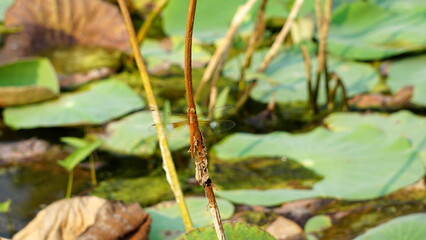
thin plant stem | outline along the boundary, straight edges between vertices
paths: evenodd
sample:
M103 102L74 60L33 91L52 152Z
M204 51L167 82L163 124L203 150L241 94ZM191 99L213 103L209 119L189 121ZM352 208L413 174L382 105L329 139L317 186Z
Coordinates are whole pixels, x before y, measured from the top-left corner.
M90 156L89 158L90 166L91 181L93 186L96 186L97 184L96 172L95 165L95 154L97 153L93 152Z
M278 52L279 49L286 37L290 31L292 25L304 1L305 0L296 0L286 21L277 37L257 70L257 72L264 72ZM239 100L235 109L234 110L234 114L244 105L247 100L251 90L253 89L256 84L256 81L252 81L246 89L242 96Z
M187 17L185 37L184 64L184 72L186 93L188 105L187 111L188 117L188 121L190 128L190 152L195 161L196 170L195 177L199 184L203 186L213 220L213 222L218 239L222 240L226 239L221 219L219 210L213 190L213 183L209 175L208 167L207 152L205 141L201 133L199 128L193 92L192 79L192 60L191 56L192 52L192 36L197 0L190 0Z
M67 187L66 195L65 198L69 198L71 197L73 182L73 170L69 172L68 182Z
M314 95L315 102L317 101L320 83L322 74L324 77L324 82L327 99L327 105L330 106L332 100L330 95L329 80L328 72L327 67L327 62L326 43L330 21L331 16L331 12L332 0L326 0L325 5L324 11L324 15L322 14L321 7L321 0L317 0L315 5L316 9L317 19L317 26L319 33L318 62Z
M168 0L161 0L157 2L156 3L155 8L152 10L146 18L142 25L137 34L137 41L139 44L140 45L142 44L145 38L147 33L151 26L153 22L161 12L168 3Z
M190 231L193 227L189 212L184 199L177 175L176 169L172 159L171 153L167 141L163 124L161 121L161 117L151 85L148 74L139 49L135 33L128 10L126 5L125 0L118 0L119 5L125 22L132 48L139 71L140 75L146 94L156 128L161 153L163 160L163 168L165 171L168 182L174 194L186 231Z
M264 34L265 24L265 12L267 1L268 0L262 0L258 11L256 17L254 30L250 37L247 49L245 53L242 65L240 72L239 85L239 95L242 95L244 89L246 84L245 83L245 70L249 67L251 63L252 57L258 45L262 38L263 32Z
M303 55L305 65L306 77L307 86L308 100L308 108L310 112L315 114L317 111L316 102L314 102L312 84L312 75L311 71L312 67L311 66L311 62L310 58L309 53L305 45L302 45L301 47Z
M258 69L258 72L264 72L270 63L276 55L280 47L284 41L286 37L290 31L292 25L304 1L305 0L296 0L286 21L277 37L260 65Z
M195 95L195 99L199 99L201 95L205 85L212 77L214 73L216 68L221 68L229 50L233 39L238 29L242 23L245 17L249 12L254 5L257 0L247 0L247 2L243 5L238 8L232 20L231 25L228 30L223 40L218 47L209 62L207 67L203 74L202 78L198 87Z

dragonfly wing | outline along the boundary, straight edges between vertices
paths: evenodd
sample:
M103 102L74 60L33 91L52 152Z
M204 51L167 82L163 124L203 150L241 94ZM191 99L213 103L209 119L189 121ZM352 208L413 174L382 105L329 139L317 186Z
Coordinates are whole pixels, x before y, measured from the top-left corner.
M234 127L235 127L236 123L230 120L215 120L211 121L203 121L203 123L202 125L205 130L206 134L211 134L211 133L215 134L222 133Z
M181 122L177 122L175 123L163 123L163 128L164 126L165 133L168 138L175 138L188 137L189 135L189 128L187 124L178 124ZM157 132L156 124L152 124L154 125L150 126L149 131L156 134Z

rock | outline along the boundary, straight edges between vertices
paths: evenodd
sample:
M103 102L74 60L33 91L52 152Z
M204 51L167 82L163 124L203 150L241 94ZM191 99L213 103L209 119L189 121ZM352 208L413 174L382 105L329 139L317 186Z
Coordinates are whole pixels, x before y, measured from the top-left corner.
M300 226L294 222L286 218L280 216L271 224L266 228L266 231L276 238L278 240L305 240L304 232Z
M284 204L278 208L276 208L273 210L276 214L281 215L294 221L303 226L309 218L313 216L317 211L326 206L332 202L332 200L326 199L307 199L303 200L300 200L287 203Z
M42 156L48 151L49 145L46 141L35 138L30 138L32 139L18 141L14 142L0 143L0 165L5 164L12 164L41 160Z

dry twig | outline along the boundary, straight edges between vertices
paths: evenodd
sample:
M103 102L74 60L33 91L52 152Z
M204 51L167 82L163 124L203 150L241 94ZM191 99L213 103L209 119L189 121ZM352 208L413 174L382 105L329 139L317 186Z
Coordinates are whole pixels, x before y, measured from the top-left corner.
M205 141L199 129L198 120L193 92L192 79L192 64L191 60L192 44L192 37L195 13L197 0L190 0L189 4L186 27L185 38L184 65L185 84L188 106L187 111L188 117L188 121L190 128L190 152L195 161L196 170L195 177L199 184L204 187L205 194L209 204L209 208L212 215L214 225L218 239L222 240L226 238L220 216L220 214L213 190L213 184L209 174L208 167L207 150Z
M143 84L151 111L156 127L161 152L163 160L163 169L165 170L167 179L172 190L179 208L185 228L188 231L192 229L192 224L179 182L176 171L166 137L163 125L161 121L160 115L154 94L151 85L148 74L139 49L134 29L133 28L129 12L126 5L125 0L118 0L119 5L123 16L130 39L131 45Z

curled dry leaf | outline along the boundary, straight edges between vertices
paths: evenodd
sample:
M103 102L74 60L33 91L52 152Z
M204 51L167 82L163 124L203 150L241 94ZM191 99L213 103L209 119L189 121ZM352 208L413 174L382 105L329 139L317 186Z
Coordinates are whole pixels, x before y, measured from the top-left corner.
M22 32L8 36L6 39L4 48L0 55L0 63L27 56L31 56L43 50L59 46L80 44L82 45L97 46L129 52L130 48L129 42L124 23L117 7L111 4L98 0L17 0L7 11L4 22L5 26L23 26Z
M57 201L38 213L36 217L23 229L12 238L15 240L26 240L41 239L52 240L57 239L68 240L83 239L99 240L128 239L128 240L139 239L147 239L150 223L150 216L145 212L136 204L127 205L117 202L108 201L102 198L87 196Z
M403 108L411 105L411 101L413 94L413 86L407 86L402 88L392 95L388 96L380 94L360 94L356 95L348 101L349 104L358 108L377 108L396 109Z

